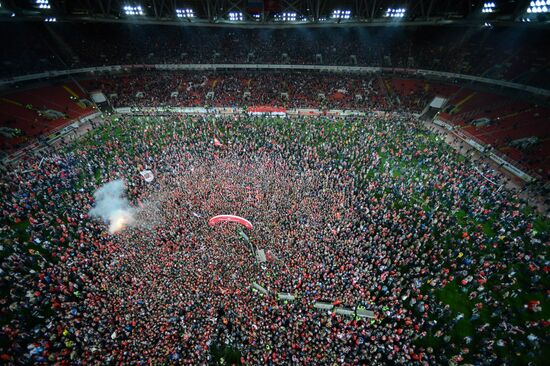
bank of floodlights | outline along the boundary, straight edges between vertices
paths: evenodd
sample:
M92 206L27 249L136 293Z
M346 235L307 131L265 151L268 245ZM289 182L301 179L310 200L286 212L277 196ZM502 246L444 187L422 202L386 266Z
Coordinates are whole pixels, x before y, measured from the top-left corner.
M142 5L124 5L123 8L124 14L130 16L143 16L144 14L143 10L141 6Z
M495 11L496 5L494 2L485 2L482 9L482 13L492 13Z
M402 18L405 16L406 10L405 8L389 8L386 10L385 17L396 18Z
M331 18L334 19L350 19L351 17L351 11L349 10L334 10L331 15Z
M297 19L297 13L295 12L284 12L279 14L278 13L275 17L275 20L278 21L288 22L291 21L296 21Z
M229 12L228 16L230 21L243 21L243 13L241 12Z
M187 9L176 9L176 16L179 18L194 18L195 16L194 11L193 9L189 9L185 8Z
M49 1L50 0L36 0L35 2L36 6L40 9L51 9L51 7Z
M536 1L531 1L526 11L529 14L545 14L550 12L550 0L538 0Z
M55 22L58 20L54 17L48 17L43 20L46 22Z

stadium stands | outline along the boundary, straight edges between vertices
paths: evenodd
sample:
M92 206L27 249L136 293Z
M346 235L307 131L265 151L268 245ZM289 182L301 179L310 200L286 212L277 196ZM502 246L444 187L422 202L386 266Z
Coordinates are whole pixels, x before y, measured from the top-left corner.
M10 129L19 130L14 137L10 138L4 134L0 135L0 143L3 150L10 150L40 136L46 135L68 124L74 120L94 112L94 106L87 100L88 95L77 83L67 82L62 85L33 88L3 95L0 99L0 118L1 126Z
M323 65L353 65L350 56L355 54L358 66L380 66L400 68L416 68L485 76L497 79L514 80L520 75L521 83L543 87L548 85L549 75L547 68L549 51L543 29L533 27L519 30L515 27L482 28L476 29L454 26L438 26L435 33L432 26L420 26L408 28L362 27L355 26L336 28L247 29L215 27L180 27L152 25L99 23L42 23L22 22L18 23L0 23L0 32L13 35L6 40L0 62L3 66L0 72L0 77L13 76L54 69L58 70L88 66L169 63L283 63L282 54L288 54L287 64L316 64L315 55L322 54ZM28 45L21 55L19 47L21 44ZM253 60L248 57L249 53L255 54ZM21 56L18 62L12 61Z
M550 147L550 106L543 96L522 89L524 85L547 87L549 47L543 27L478 27L454 25L246 28L215 26L177 26L120 22L20 22L0 22L4 51L1 55L0 138L2 153L11 153L0 166L0 362L7 365L347 365L543 365L548 351L548 272ZM61 77L53 73L14 82L12 76L104 65L124 65L120 70L85 72ZM207 69L159 71L149 64L217 64ZM323 69L300 70L299 65L382 66L385 70ZM495 166L522 167L530 176L520 185ZM432 123L419 118L436 96L445 101ZM106 95L105 114L89 101L92 90ZM521 88L505 87L493 80L519 81ZM491 78L490 83L471 82L471 75ZM71 128L71 139L61 139L64 128ZM269 64L245 69L235 64ZM270 66L285 63L291 70ZM54 147L46 137L58 139Z
M0 115L4 126L10 128L17 124L24 134L10 138L2 137L4 148L12 148L33 137L45 134L61 126L68 124L70 120L91 113L91 109L78 101L85 96L84 90L101 90L110 97L113 107L143 106L218 107L238 107L259 105L282 106L289 108L351 109L360 110L405 110L419 113L434 96L449 97L446 120L460 127L462 131L495 148L512 161L545 178L549 175L547 159L542 155L548 134L548 108L498 94L424 80L352 75L341 76L336 74L297 72L292 73L235 71L231 72L210 73L172 72L168 73L152 72L82 80L76 83L48 88L44 87L5 95L2 100L3 107ZM508 145L512 140L535 136L540 140L536 145L522 151ZM65 118L49 119L38 116L38 110L57 110L64 114ZM489 126L477 127L472 125L472 121L481 118L488 118L493 122ZM143 93L142 97L135 97L139 93ZM211 91L213 98L208 97Z

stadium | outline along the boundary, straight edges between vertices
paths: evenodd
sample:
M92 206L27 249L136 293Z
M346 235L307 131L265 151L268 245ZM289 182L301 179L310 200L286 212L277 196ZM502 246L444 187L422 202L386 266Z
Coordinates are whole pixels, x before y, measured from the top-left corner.
M6 365L542 365L549 359L550 291L548 248L550 240L550 1L492 0L0 0L0 28L3 46L0 55L0 207L0 361Z

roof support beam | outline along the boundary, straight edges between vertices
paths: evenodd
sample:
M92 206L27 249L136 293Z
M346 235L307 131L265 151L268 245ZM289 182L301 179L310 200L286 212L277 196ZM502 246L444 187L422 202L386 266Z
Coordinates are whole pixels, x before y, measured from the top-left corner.
M373 20L375 16L376 9L376 5L377 1L375 0L373 0L372 3L371 11L370 15L370 19Z
M154 14L154 16L157 20L159 18L157 9L157 5L155 0L153 0L152 3L153 10Z
M427 12L426 13L426 20L429 20L432 12L434 0L430 0Z

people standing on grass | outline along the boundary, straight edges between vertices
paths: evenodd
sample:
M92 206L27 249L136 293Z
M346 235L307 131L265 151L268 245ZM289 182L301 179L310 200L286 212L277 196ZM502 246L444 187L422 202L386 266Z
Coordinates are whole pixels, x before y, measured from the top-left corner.
M209 362L213 345L226 345L240 352L244 364L387 364L420 365L449 363L507 364L515 358L535 362L544 345L547 322L538 315L546 295L544 246L549 234L515 195L490 183L468 162L462 162L408 114L395 113L367 117L339 118L225 118L173 116L123 117L103 125L70 148L49 157L41 164L32 158L8 170L1 182L2 240L1 286L2 338L0 357L7 364L35 363L84 364L132 363L141 364L204 364ZM89 217L94 189L117 178L126 181L128 199L139 209L137 225L110 236L104 223ZM255 248L267 250L268 262L258 264L236 226L208 227L207 218L221 213L238 214L252 221L255 228L246 234ZM350 309L360 305L376 313L375 319L350 318L313 308L315 301L335 302ZM276 301L276 292L295 293L296 301ZM477 166L486 177L496 181L499 175L485 166ZM254 281L271 291L266 296L249 288ZM149 184L138 174L147 168L156 176ZM460 297L460 303L452 302L448 296ZM224 147L214 146L214 136Z

